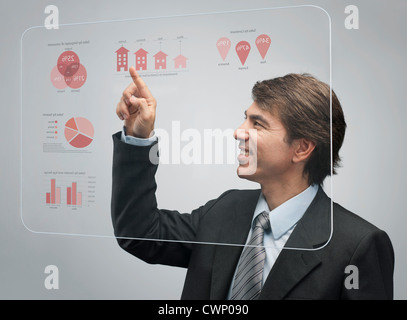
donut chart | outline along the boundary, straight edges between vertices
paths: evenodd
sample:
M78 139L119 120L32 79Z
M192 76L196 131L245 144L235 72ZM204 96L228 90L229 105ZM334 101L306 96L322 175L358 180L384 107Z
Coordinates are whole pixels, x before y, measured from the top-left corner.
M64 134L67 141L70 145L76 148L84 148L91 144L93 140L94 134L94 128L92 124L88 119L81 117L72 117L66 122L65 126L65 130Z

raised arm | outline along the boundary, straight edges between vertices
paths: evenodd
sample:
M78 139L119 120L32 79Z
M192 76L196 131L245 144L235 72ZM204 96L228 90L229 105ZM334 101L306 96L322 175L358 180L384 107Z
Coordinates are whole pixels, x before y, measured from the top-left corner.
M186 241L195 241L201 208L196 210L191 214L183 214L173 210L162 210L157 208L155 174L158 167L156 160L152 162L149 154L157 153L157 141L148 146L135 146L121 141L119 132L113 136L114 147L113 160L112 190L111 209L114 232L120 246L128 252L149 263L157 263L184 267L188 266L191 249L191 244ZM127 135L131 135L140 138L148 138L153 131L156 111L156 101L147 86L132 66L130 71L133 81L124 91L116 109L117 116L124 121ZM177 242L171 242L167 240L174 240Z

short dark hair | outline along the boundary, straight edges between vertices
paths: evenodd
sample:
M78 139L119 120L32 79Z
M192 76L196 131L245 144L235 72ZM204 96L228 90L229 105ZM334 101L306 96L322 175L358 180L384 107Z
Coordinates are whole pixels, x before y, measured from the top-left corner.
M307 175L309 184L321 184L326 177L331 174L331 166L332 164L332 173L336 174L336 169L340 163L339 151L344 139L346 128L346 123L341 105L334 91L332 89L332 136L333 162L331 165L330 141L330 109L331 89L329 85L318 80L310 74L289 74L282 77L257 82L252 89L252 97L261 109L268 111L274 115L278 116L287 131L287 144L296 139L305 138L315 143L316 146L304 167L304 175Z

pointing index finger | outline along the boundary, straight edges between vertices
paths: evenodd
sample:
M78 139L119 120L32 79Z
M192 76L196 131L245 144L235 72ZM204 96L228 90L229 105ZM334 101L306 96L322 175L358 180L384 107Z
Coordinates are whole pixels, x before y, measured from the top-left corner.
M146 98L150 98L152 96L148 88L133 66L131 68L130 66L129 72L133 80L133 81L137 88L140 95L140 97Z

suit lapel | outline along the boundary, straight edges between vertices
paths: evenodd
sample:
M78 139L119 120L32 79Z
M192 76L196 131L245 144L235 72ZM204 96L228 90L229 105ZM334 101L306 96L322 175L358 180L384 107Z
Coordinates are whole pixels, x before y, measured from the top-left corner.
M228 293L237 264L243 248L243 246L246 242L255 208L260 194L260 190L251 190L244 193L238 193L238 196L245 195L236 199L234 208L227 212L222 212L221 231L219 242L226 245L216 245L212 276L210 299L218 300L226 298Z
M295 228L269 274L267 278L259 299L283 299L291 289L321 263L317 249L326 243L329 238L331 230L330 216L331 202L320 186L315 198ZM236 198L234 210L222 212L221 231L219 242L225 245L216 245L212 275L210 299L226 299L236 267L244 245L247 239L251 221L261 190L252 190L237 194L243 198ZM239 246L225 244L242 244Z
M260 299L283 299L296 284L298 283L308 274L321 263L317 249L321 247L329 238L331 229L330 222L330 201L320 186L315 198L293 231L284 248L281 252L267 278L261 293Z
M316 253L312 251L308 251L292 249L283 249L277 259L267 278L259 298L267 300L283 299L290 290L317 266L321 263L320 259ZM310 245L309 239L306 236L306 234L302 224L298 224L295 229L297 231L291 235L295 237L295 240L301 242L301 247L308 246ZM295 248L295 246L286 246L290 248Z

